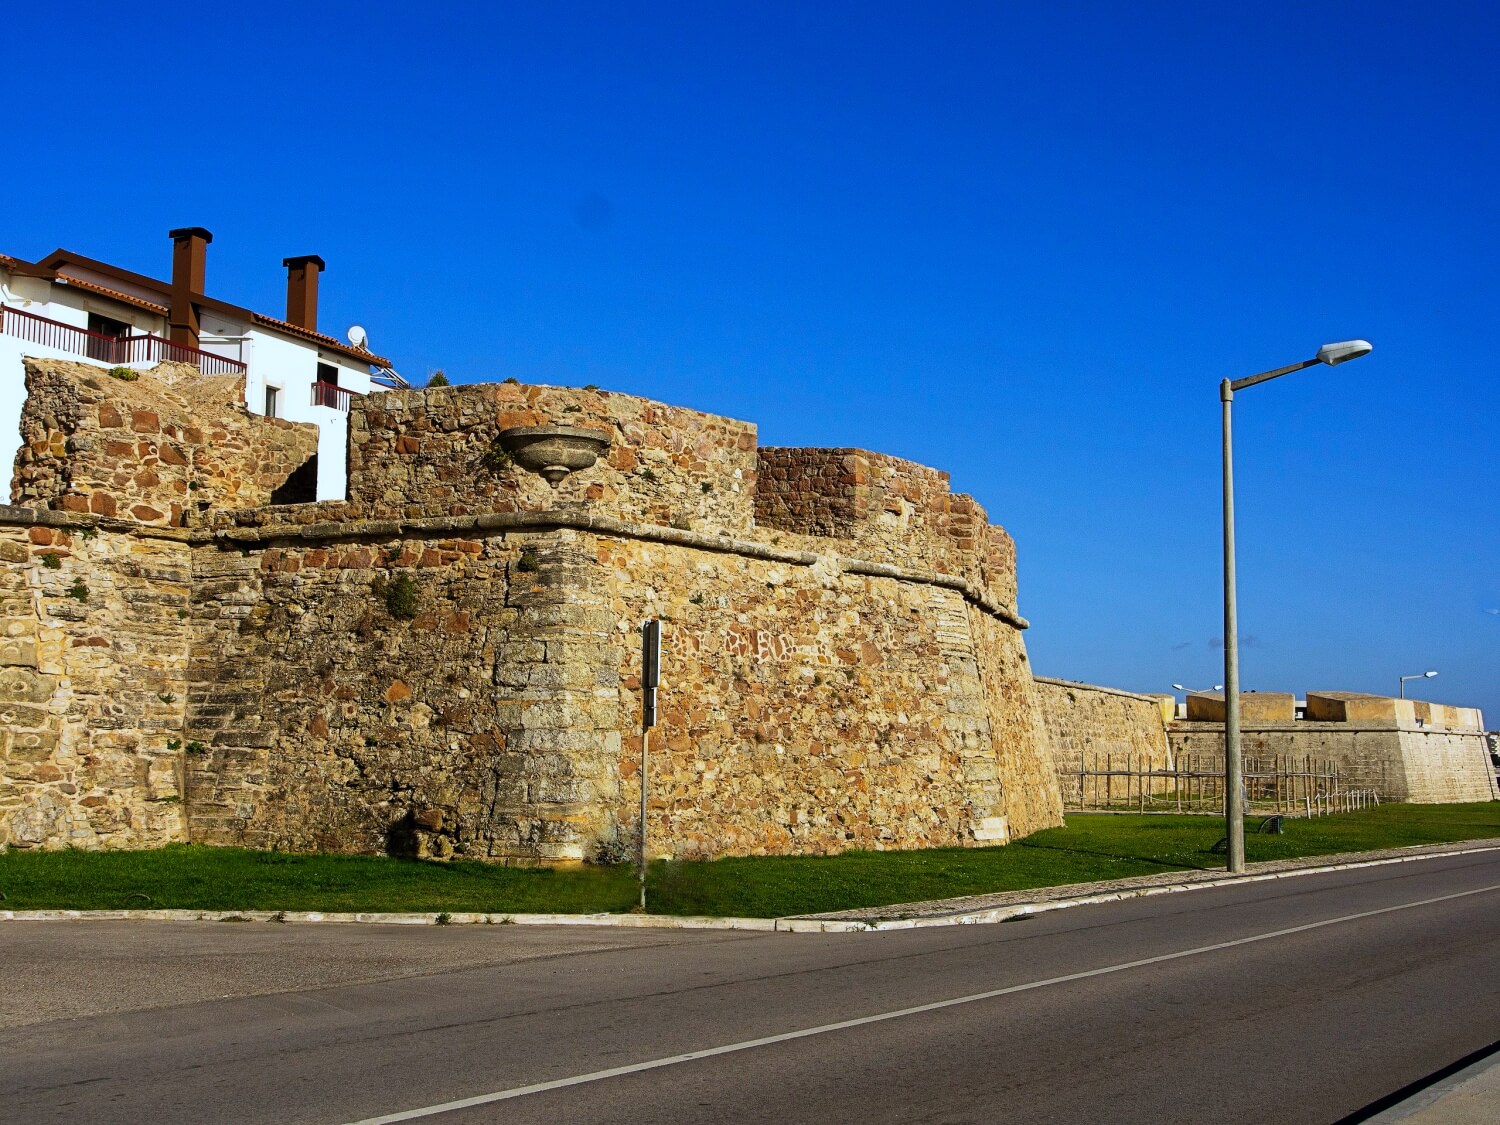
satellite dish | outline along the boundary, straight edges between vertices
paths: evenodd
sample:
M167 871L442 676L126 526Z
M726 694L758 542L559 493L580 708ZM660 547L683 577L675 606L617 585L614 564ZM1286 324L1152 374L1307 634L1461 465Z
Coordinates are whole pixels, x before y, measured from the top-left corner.
M367 349L368 336L366 330L361 326L356 324L350 327L347 332L347 337L353 346L360 349Z

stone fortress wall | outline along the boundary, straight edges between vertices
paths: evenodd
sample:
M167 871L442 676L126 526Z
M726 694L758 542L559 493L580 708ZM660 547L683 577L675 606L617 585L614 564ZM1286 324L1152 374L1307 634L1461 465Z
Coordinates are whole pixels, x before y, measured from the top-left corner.
M970 498L951 494L945 473L855 450L758 450L753 425L613 393L505 384L382 393L354 403L348 502L266 505L294 466L268 456L258 491L220 489L164 527L133 512L138 470L108 516L109 473L91 470L87 487L23 492L30 506L4 509L3 575L19 592L8 606L5 767L0 782L0 845L137 846L176 840L556 863L622 853L632 844L639 793L638 622L663 620L665 681L649 791L652 850L676 857L996 843L1061 822L1060 801L1016 612L1013 545ZM502 434L531 426L583 432L604 455L551 485ZM37 428L88 376L47 365L61 382L27 404ZM121 443L76 452L62 440L54 479L64 478L69 455L139 459ZM188 492L192 483L202 448L187 439ZM271 425L254 436L284 449L287 436ZM65 592L75 573L90 586L87 600Z
M683 857L1000 843L1061 822L1061 783L1075 754L1120 751L1166 765L1180 752L1220 753L1222 701L1193 696L1187 721L1173 721L1161 698L1032 676L1023 642L1012 540L939 471L864 450L759 448L753 425L606 391L500 384L380 393L352 404L347 502L290 503L317 443L313 429L247 414L231 389L165 367L124 384L89 364L31 361L13 506L0 513L0 847L142 847L175 841L551 863L623 855L633 846L640 787L638 622L663 621L665 678L648 792L653 851ZM1388 800L1477 800L1490 796L1477 711L1324 692L1295 720L1290 696L1245 695L1246 752L1335 757ZM543 428L554 445L530 446L516 436Z

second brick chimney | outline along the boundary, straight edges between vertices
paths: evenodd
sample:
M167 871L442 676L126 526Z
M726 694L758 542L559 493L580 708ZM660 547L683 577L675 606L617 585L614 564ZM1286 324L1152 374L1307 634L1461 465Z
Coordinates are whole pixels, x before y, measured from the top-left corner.
M287 311L286 318L289 323L310 331L317 331L318 284L321 271L326 268L324 260L315 254L284 258L283 265L288 268Z
M199 317L193 297L204 293L206 262L206 247L212 240L211 232L199 227L173 229L168 235L174 240L173 264L169 312L170 338L173 342L195 348L199 346Z

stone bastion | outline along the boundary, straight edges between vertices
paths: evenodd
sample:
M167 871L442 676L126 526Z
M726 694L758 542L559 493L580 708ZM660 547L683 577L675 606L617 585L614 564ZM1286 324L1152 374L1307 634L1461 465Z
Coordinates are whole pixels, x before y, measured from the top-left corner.
M640 793L639 622L663 621L663 686L647 792L653 853L697 857L1000 843L1061 822L1059 791L1016 607L1014 545L969 496L951 493L946 473L864 450L759 448L754 425L612 392L503 383L375 393L351 406L347 501L287 504L316 440L312 428L250 416L228 393L187 395L168 370L118 384L93 365L27 360L28 397L11 507L0 509L0 847L144 847L173 841L549 863L627 856L634 844Z

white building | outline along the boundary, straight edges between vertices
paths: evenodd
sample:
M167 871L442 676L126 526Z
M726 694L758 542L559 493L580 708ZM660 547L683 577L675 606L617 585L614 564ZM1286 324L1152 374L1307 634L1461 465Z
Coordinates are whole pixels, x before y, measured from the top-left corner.
M389 385L395 379L388 360L317 331L318 280L325 263L317 256L288 257L288 307L285 321L205 295L206 248L213 236L201 227L171 231L174 246L171 282L157 280L61 249L34 263L0 254L0 465L12 467L20 444L19 422L25 395L23 355L147 368L165 360L193 363L206 375L244 374L246 405L253 412L319 425L317 499L344 499L348 404L352 395L369 393L373 382Z

